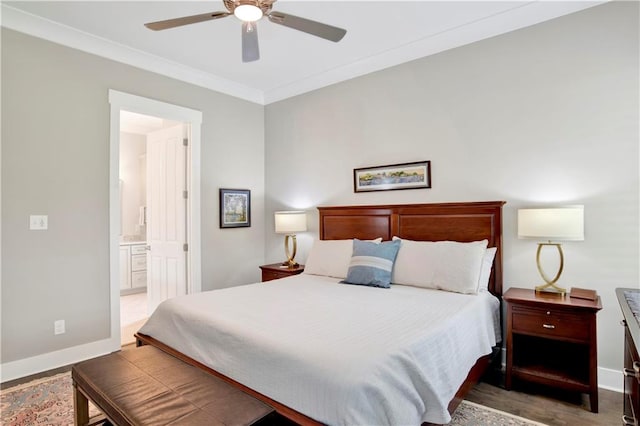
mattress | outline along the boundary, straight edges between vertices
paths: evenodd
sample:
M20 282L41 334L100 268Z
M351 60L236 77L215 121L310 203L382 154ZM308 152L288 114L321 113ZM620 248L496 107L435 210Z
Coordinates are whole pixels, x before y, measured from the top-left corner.
M448 423L451 419L446 407L479 357L489 354L500 337L499 301L488 292L469 295L397 285L389 289L340 284L333 278L303 274L294 277L173 298L161 304L140 331L233 379L281 403L323 423L334 425L418 425L423 422Z

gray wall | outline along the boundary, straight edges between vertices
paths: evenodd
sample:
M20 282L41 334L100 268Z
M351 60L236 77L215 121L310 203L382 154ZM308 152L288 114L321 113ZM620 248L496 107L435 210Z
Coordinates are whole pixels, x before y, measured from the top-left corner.
M110 327L109 284L109 113L108 90L112 89L200 110L203 114L201 157L202 287L206 290L259 280L259 266L264 260L264 107L2 28L2 314L2 345L1 358L4 363L108 338ZM252 189L253 219L251 228L224 230L218 229L218 191L221 186ZM48 214L49 231L28 231L29 214ZM53 321L66 319L66 334L53 336Z
M274 262L283 258L282 237L273 233L273 211L285 208L308 208L310 231L299 235L299 262L304 261L312 239L317 237L317 205L441 202L448 201L505 200L504 221L504 285L532 288L541 282L535 264L536 242L516 239L516 208L527 206L585 204L585 241L564 243L566 263L560 286L596 288L605 306L598 316L599 366L619 371L622 364L622 332L619 309L613 289L639 286L639 251L638 2L608 4L365 76L266 106L266 259ZM432 160L433 189L353 194L353 168L414 161Z

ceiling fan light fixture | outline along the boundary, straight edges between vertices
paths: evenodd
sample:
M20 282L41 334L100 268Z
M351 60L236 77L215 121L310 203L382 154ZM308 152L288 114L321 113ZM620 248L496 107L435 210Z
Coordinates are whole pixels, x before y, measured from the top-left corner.
M262 10L258 7L252 4L241 4L235 8L233 12L236 17L240 20L246 22L254 22L259 20L262 18L263 14Z
M346 35L346 30L319 22L279 12L272 12L272 5L278 0L222 0L227 11L217 11L147 23L144 25L149 29L157 31L203 22L214 20L234 15L242 22L242 62L252 62L260 59L257 33L257 21L267 16L269 22L296 30L334 42L340 41Z

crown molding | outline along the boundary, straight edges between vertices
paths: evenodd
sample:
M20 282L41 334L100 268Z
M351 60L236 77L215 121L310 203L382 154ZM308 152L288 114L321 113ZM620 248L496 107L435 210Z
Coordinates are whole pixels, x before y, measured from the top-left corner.
M1 5L1 25L7 28L146 70L262 105L269 104L380 70L519 29L605 3L611 0L589 1L536 1L521 3L506 11L428 36L391 50L331 69L297 81L263 91L155 56L25 12L5 4Z
M327 86L441 52L536 24L608 2L610 0L597 0L595 1L564 1L560 2L546 1L534 1L518 5L509 10L425 37L392 50L335 68L309 78L265 91L264 96L265 105Z
M7 28L56 43L162 75L209 89L258 104L264 105L264 95L261 90L253 88L167 60L151 54L137 50L43 18L6 5L1 4L1 25Z

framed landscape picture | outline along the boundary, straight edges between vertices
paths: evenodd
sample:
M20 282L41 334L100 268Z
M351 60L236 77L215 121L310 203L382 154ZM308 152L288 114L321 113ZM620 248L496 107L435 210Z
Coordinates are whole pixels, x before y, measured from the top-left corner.
M364 192L407 189L431 188L431 178L430 161L423 161L419 162L406 163L364 168L354 169L354 192Z
M250 190L234 189L219 189L220 205L220 228L251 227L251 203Z

